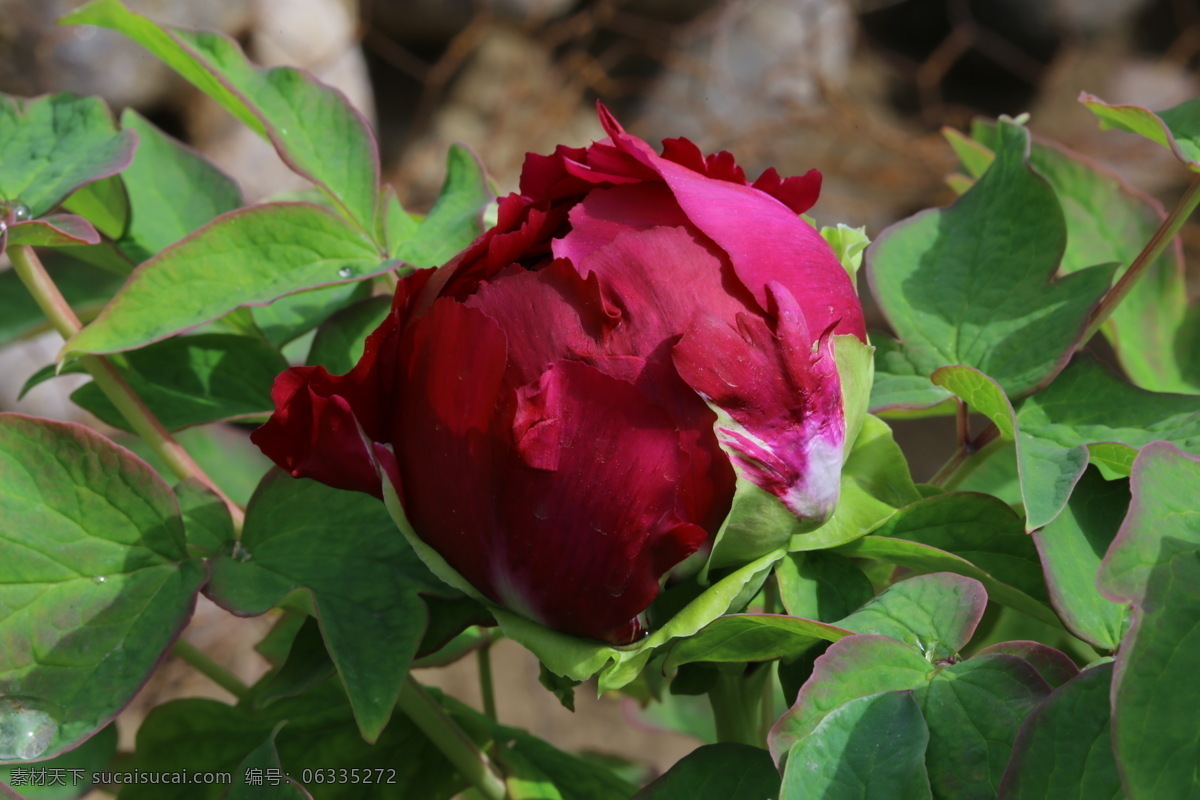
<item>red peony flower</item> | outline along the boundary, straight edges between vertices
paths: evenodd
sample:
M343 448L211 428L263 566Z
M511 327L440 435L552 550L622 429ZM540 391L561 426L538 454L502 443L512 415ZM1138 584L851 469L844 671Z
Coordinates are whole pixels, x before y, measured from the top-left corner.
M413 530L483 595L550 628L619 644L634 641L643 631L638 617L656 597L663 576L683 559L711 543L730 510L737 473L774 495L801 520L824 521L837 501L846 427L830 335L851 334L865 341L864 318L850 278L821 236L798 216L816 202L820 173L782 179L772 169L751 184L727 152L705 158L687 139L666 140L661 156L599 108L608 140L526 158L519 192L500 200L498 224L440 269L417 271L400 282L390 315L368 340L362 360L345 376L330 376L322 367L297 367L279 375L273 392L278 411L251 437L266 454L293 475L382 496L381 474L392 484Z

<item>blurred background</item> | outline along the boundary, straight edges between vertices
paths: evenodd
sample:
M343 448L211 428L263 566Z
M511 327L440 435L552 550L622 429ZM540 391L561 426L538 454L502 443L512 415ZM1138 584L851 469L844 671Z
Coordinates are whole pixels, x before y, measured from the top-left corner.
M345 92L376 126L386 175L410 212L427 210L441 184L446 148L455 141L470 145L490 171L501 194L514 190L524 154L602 137L593 106L598 99L609 105L629 130L655 144L663 137L686 135L707 152L727 148L752 177L771 165L787 176L818 167L826 177L822 198L812 213L821 224L865 225L872 238L893 221L954 199L943 179L955 163L939 132L943 126L965 127L975 117L1030 112L1032 130L1114 167L1133 185L1171 204L1187 177L1166 151L1133 136L1100 132L1092 115L1075 101L1080 91L1159 110L1198 95L1195 68L1200 52L1199 0L203 0L125 0L129 7L164 23L221 30L237 39L258 63L302 66ZM249 201L303 186L258 138L136 46L108 31L56 27L53 20L80 4L71 0L0 0L0 91L24 96L64 90L104 96L116 111L130 105L205 154L244 185ZM538 687L536 663L503 643L497 656L501 720L530 728L562 746L620 753L660 770L694 747L696 741L625 725L631 704L591 702L585 687L574 716ZM14 397L25 377L52 359L59 343L50 336L0 350L0 409L80 420L65 397L75 385L63 379L41 385L19 404ZM237 621L206 605L187 636L249 679L266 668L251 648L266 621ZM175 696L222 693L169 662L138 700L141 708ZM927 478L953 448L949 427L941 449L921 430L899 426L919 479ZM467 702L476 702L473 665L455 673L422 678L441 682ZM133 717L121 735L131 741Z

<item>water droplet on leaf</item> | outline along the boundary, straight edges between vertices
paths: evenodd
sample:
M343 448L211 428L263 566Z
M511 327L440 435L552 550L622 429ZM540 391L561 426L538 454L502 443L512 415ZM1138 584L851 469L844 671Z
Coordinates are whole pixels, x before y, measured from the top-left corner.
M105 576L94 576L92 581L98 584L103 584L107 580Z
M342 278L348 278L352 276L353 272L350 267L341 267L337 272L338 276Z
M34 698L19 696L0 696L0 760L20 759L31 760L40 757L49 747L58 731L59 723L46 709L46 704Z
M32 215L30 208L26 205L18 202L10 205L11 212L14 219L19 222L31 219Z

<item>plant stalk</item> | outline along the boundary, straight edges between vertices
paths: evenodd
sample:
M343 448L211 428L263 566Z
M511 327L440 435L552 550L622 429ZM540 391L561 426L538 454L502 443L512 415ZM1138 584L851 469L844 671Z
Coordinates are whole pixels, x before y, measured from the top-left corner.
M490 650L493 643L490 638L485 638L484 643L476 652L477 663L483 710L486 715L494 721L498 721L495 698L494 684Z
M763 686L771 671L764 665L749 665L743 673L720 672L716 682L708 692L708 696L715 720L717 739L720 743L740 743L762 748L766 745L760 730Z
M396 704L474 787L487 800L505 800L507 793L505 782L496 771L491 761L418 682L408 674Z
M244 512L214 482L171 435L127 383L110 361L102 356L85 354L78 357L81 364L134 430L179 479L193 478L217 495L227 506L233 519L235 532L239 537L244 520ZM81 323L30 246L18 245L8 250L15 271L56 331L66 340L82 329Z
M1146 271L1149 265L1163 253L1200 203L1200 173L1197 173L1175 206L1122 276L1103 298L1090 315L1088 325L1077 349L1081 349L1100 329L1123 299L1128 295L1137 281Z
M240 700L248 693L249 688L239 679L189 642L179 638L171 648L173 654Z

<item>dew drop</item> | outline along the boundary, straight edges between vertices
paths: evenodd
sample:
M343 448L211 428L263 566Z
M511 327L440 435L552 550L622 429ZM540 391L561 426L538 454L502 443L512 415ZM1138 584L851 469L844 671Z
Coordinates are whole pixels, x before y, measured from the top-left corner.
M93 582L99 584L104 584L107 580L105 576L99 576L93 576Z
M253 555L239 542L234 542L229 556L235 561L244 562L250 561Z
M31 209L26 205L17 201L17 203L10 204L11 215L15 221L19 222L31 219L32 216Z
M7 229L7 223L2 220L0 220L0 234L3 234Z
M2 696L0 700L0 760L20 759L31 760L40 757L49 747L58 731L59 723L46 709L46 704L34 698L22 696Z
M354 272L348 267L341 267L337 272L338 276L342 278L349 278Z
M540 520L546 520L548 517L548 511L545 503L539 503L534 510L534 516Z

